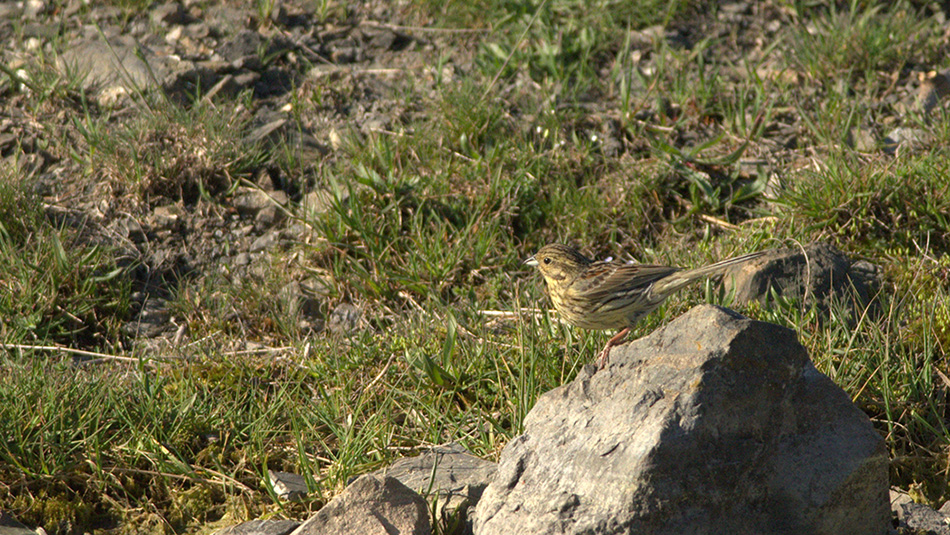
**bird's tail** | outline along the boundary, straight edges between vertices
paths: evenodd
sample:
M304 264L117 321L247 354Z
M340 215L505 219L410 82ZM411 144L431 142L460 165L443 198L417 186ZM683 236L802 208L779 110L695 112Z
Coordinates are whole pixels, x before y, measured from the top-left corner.
M723 260L707 266L677 272L656 282L653 287L653 293L660 295L667 295L698 279L720 273L729 267L756 259L766 254L766 251L761 251Z

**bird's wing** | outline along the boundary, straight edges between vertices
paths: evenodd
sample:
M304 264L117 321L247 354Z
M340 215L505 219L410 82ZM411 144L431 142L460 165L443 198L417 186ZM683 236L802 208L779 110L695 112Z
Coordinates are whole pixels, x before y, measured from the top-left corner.
M666 277L680 270L676 267L652 265L630 264L615 261L613 262L598 262L593 264L579 277L570 285L570 292L576 296L580 296L595 302L604 300L644 288L658 280Z

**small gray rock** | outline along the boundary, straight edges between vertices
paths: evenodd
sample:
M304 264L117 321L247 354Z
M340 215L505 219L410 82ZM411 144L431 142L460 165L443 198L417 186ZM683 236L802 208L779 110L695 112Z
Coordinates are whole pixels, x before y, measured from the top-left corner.
M416 457L406 458L398 460L388 467L378 470L374 474L381 476L387 475L398 479L408 487L424 495L435 494L445 500L439 504L453 511L461 505L475 506L496 470L496 464L476 457L454 442L448 445L434 448Z
M147 221L152 230L158 231L165 230L170 230L176 227L180 220L182 220L185 213L184 209L178 205L171 204L156 207L148 217Z
M117 219L110 225L111 229L118 235L134 242L140 242L144 240L146 235L141 224L136 220L130 217L122 217L124 218Z
M6 512L0 510L0 535L36 535L36 532L35 532L15 519L13 516Z
M259 34L251 30L242 30L236 34L233 38L224 43L217 49L217 53L226 60L232 62L248 56L252 56L257 57L261 51L263 41Z
M942 511L946 506L937 511L927 505L916 503L907 493L897 489L891 489L890 493L891 507L898 519L899 533L908 533L932 535L950 535L950 518Z
M117 87L132 91L152 88L170 72L166 61L161 60L149 49L140 45L134 38L127 36L120 36L106 41L97 39L72 43L57 60L57 66L65 72L77 72L83 74L83 88L96 94L107 89Z
M268 193L255 188L243 187L239 187L231 201L232 206L243 216L254 216L259 211L271 203Z
M252 256L247 252L241 252L236 255L231 259L231 263L232 267L238 267L247 266L251 264L253 260Z
M299 526L301 523L293 520L252 520L216 531L213 535L287 535Z
M259 211L255 217L255 230L262 231L270 228L284 220L286 214L283 209L274 204L270 204Z
M766 304L772 299L773 292L787 299L803 301L805 305L817 304L820 310L827 311L835 302L852 310L861 311L871 302L871 298L878 283L873 265L866 262L854 263L831 244L816 242L801 248L792 248L776 250L765 256L732 268L722 275L725 295L734 295L735 302L743 304L755 301Z
M183 24L188 21L188 15L181 4L177 2L170 2L158 6L152 9L150 13L150 17L153 23L167 26Z
M386 28L381 28L377 29L371 28L364 28L362 32L365 43L369 48L374 48L382 50L387 50L391 49L397 38L395 32Z
M870 153L878 149L877 142L874 136L872 130L866 127L856 126L850 130L846 142L857 151Z
M287 472L268 470L268 476L272 487L280 499L292 501L299 501L306 497L309 491L304 477L297 474Z
M338 335L349 335L355 332L359 327L362 314L361 310L355 305L350 303L341 303L331 312L328 318L327 326L331 333Z
M241 7L224 3L215 2L208 6L205 12L204 20L214 32L220 35L231 35L239 31L246 29L246 24L245 19L247 15L246 7Z
M253 240L249 248L249 252L255 253L270 249L279 241L279 233L275 231L270 231Z
M933 143L934 139L929 133L922 129L906 127L898 127L886 135L883 141L884 150L887 154L896 155L901 151L921 149Z
M364 475L353 482L343 492L295 530L291 535L390 535L394 534L415 535L427 535L432 532L425 500L393 477L379 477L372 475Z
M44 13L48 7L48 3L43 0L26 0L23 4L24 8L23 15L26 18L35 18Z

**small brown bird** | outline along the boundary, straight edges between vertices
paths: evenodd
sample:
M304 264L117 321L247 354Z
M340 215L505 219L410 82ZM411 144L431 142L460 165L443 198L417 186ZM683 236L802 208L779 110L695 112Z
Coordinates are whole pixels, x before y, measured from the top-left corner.
M676 267L637 264L618 261L592 261L571 247L559 244L551 244L543 247L534 255L525 260L524 264L538 267L545 281L555 308L565 321L574 326L593 330L623 329L609 341L598 356L601 369L605 366L611 348L622 342L629 331L641 318L656 309L669 295L695 280L720 273L728 267L760 257L765 252L757 252L725 260L706 266L684 271Z

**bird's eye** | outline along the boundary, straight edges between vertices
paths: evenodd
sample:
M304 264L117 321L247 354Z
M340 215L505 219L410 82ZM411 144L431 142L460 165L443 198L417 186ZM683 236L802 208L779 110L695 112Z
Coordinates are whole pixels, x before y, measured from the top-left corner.
M544 264L550 264L552 261L551 257L546 257L542 260Z

